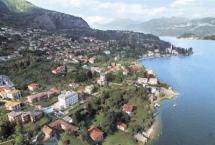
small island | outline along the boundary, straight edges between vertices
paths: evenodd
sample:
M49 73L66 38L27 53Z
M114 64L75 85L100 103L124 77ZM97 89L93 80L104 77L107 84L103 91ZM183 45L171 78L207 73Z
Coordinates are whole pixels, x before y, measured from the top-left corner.
M213 35L202 35L204 36L194 34L192 33L186 33L184 34L183 34L177 37L178 39L182 39L197 40L215 40L215 36Z
M189 40L201 39L201 37L195 34L191 33L185 33L177 37L179 39L191 39Z

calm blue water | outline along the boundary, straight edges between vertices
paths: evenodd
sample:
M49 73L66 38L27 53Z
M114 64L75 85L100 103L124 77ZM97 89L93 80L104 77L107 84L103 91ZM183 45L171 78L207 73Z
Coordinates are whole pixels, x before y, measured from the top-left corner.
M150 68L154 69L161 80L171 85L176 91L180 93L178 97L172 100L168 101L163 101L160 109L161 115L162 127L162 131L161 135L159 139L154 145L215 145L215 41L187 40L180 40L175 38L165 37L160 39L162 39L171 42L177 46L188 47L194 47L194 55L187 57L177 57L165 58L150 60L142 60L141 63ZM177 106L173 108L173 104L177 104Z

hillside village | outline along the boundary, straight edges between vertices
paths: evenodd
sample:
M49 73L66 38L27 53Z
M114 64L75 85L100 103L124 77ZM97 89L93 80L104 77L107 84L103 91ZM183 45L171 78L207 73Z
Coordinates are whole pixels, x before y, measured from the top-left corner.
M13 143L20 141L32 144L38 143L45 144L81 144L85 145L90 144L99 144L110 145L113 141L117 144L124 144L125 141L117 138L127 139L128 145L145 144L152 136L151 128L154 122L154 111L159 104L159 100L166 98L170 98L174 96L174 91L167 84L160 82L153 70L145 68L136 62L140 55L133 57L125 55L127 50L119 47L117 41L103 41L91 37L71 38L61 35L49 35L43 30L30 29L20 32L11 28L3 27L0 32L0 36L5 39L0 43L5 44L13 41L13 35L19 35L22 39L22 43L18 45L19 49L12 49L0 57L1 61L0 68L0 95L1 99L0 120L2 125L0 134L4 137L0 138L1 142L11 141ZM181 55L179 51L174 47L168 48L163 51L159 49L150 50L146 50L144 55L148 56L177 55ZM5 50L4 45L1 45L0 50Z

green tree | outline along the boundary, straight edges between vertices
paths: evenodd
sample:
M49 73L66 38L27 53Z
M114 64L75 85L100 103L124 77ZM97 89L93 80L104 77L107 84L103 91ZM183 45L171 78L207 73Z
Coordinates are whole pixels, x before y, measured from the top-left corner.
M14 124L9 122L10 121L5 120L7 121L3 120L0 120L0 139L3 140L7 139L9 137L14 133L15 129L15 125Z
M24 134L24 129L22 125L18 123L16 126L16 131L15 132L16 136L15 141L15 145L28 145L28 141L25 132Z

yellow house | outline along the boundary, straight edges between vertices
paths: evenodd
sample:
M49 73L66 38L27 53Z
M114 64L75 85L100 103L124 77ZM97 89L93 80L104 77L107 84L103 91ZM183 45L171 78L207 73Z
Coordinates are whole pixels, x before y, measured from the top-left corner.
M4 87L0 87L0 96L3 98L15 99L19 99L21 97L21 93L20 90L18 90L14 88Z
M19 110L21 107L21 102L9 101L8 100L5 104L6 109L12 111Z

